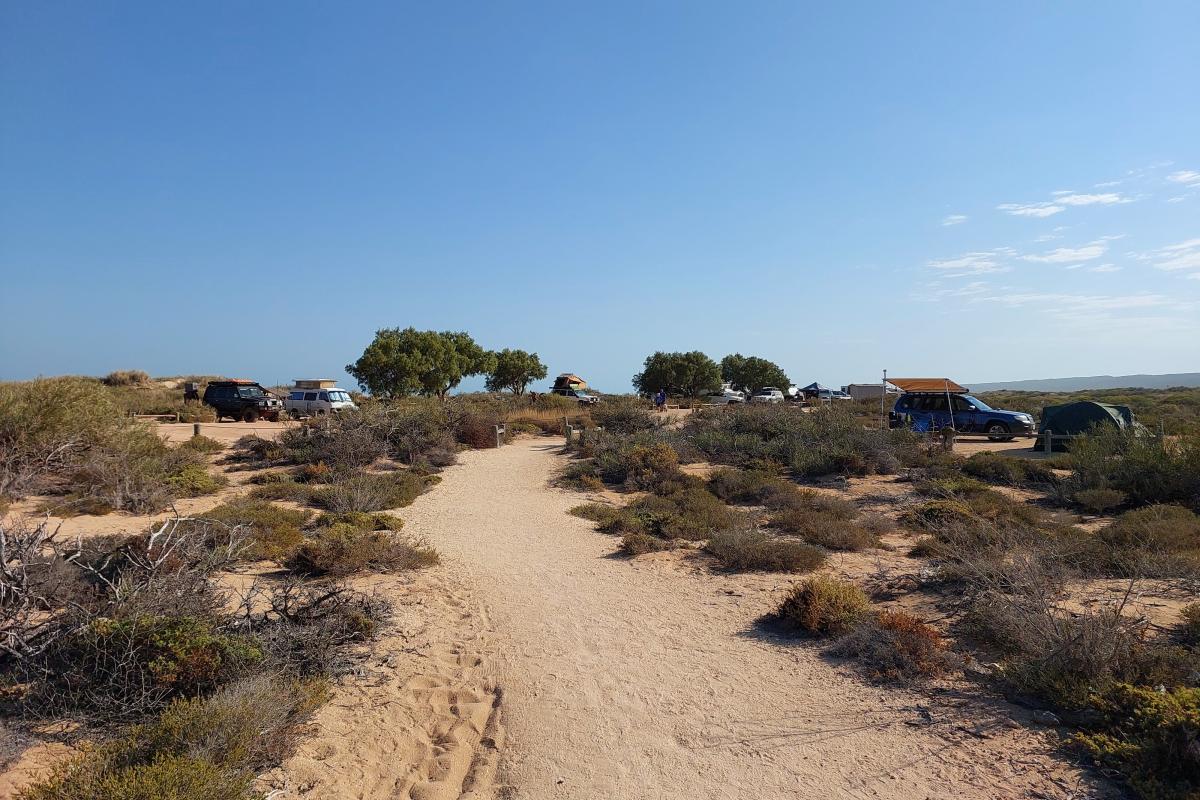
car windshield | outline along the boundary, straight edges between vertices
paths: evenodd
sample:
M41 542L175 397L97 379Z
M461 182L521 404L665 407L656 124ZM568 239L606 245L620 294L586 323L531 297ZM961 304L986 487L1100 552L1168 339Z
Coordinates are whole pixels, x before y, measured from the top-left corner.
M980 411L992 411L993 409L985 403L970 395L964 395L963 398L968 402L972 404Z
M265 396L264 390L258 386L243 386L238 389L239 397L260 398Z
M337 390L328 392L329 400L333 402L346 402L350 401L350 397L348 393L344 391Z

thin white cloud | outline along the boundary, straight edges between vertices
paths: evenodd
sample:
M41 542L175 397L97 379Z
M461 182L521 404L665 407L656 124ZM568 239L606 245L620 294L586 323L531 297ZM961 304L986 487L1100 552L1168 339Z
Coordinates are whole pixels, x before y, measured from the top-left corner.
M1195 186L1200 186L1200 172L1189 170L1182 170L1173 173L1167 176L1168 181L1185 185L1190 187Z
M1092 260L1103 256L1108 247L1104 240L1097 240L1081 247L1073 248L1057 248L1041 255L1022 255L1023 260L1040 263L1068 263Z
M1009 248L1002 248L997 250L966 253L955 258L939 260L931 260L926 263L929 268L945 272L948 277L957 277L1009 271L1010 267L1004 265L1001 260L1014 254Z
M960 214L951 214L943 218L941 222L941 226L952 226L960 224L968 220L968 216Z
M1120 180L1114 180L1094 184L1094 188L1108 188L1120 185L1123 182Z
M1155 261L1154 266L1161 270L1169 271L1192 270L1200 270L1200 237L1161 248L1153 254Z
M1087 271L1097 273L1111 273L1120 271L1123 267L1110 263L1106 263L1097 266L1089 267Z
M1040 218L1048 217L1064 211L1066 207L1048 203L1041 203L1023 204L1008 203L1000 205L996 208L1011 215Z
M1069 193L1055 198L1055 203L1071 206L1100 205L1108 205L1132 202L1117 193L1087 194L1079 194Z

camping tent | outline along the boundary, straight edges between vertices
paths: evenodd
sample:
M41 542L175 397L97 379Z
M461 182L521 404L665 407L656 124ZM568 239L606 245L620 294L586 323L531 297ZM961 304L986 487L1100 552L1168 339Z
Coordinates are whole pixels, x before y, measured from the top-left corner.
M1042 409L1039 435L1048 431L1056 435L1074 435L1085 434L1094 427L1111 425L1120 430L1133 430L1138 426L1129 407L1089 401L1079 401L1071 403L1047 406ZM1064 449L1065 445L1055 441L1053 449Z
M798 391L807 397L816 397L820 391L824 390L828 391L827 387L822 386L817 381L803 387Z

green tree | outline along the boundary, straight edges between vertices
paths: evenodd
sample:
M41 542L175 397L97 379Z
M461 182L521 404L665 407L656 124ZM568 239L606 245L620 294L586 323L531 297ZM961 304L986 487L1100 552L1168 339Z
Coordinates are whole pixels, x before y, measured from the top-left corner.
M517 395L522 395L531 381L544 379L548 374L546 366L542 364L537 354L515 349L504 349L494 354L496 363L486 381L487 391L498 392L506 389Z
M633 384L639 393L647 395L656 393L660 389L694 398L706 392L718 390L721 382L720 366L701 351L668 353L658 351L645 359L643 371L633 377Z
M792 383L782 368L773 362L754 356L746 357L737 352L723 358L721 364L721 376L723 380L732 384L736 388L752 393L768 386L776 387L785 392Z
M467 376L489 373L493 369L495 355L479 346L466 332L419 331L411 327L402 330L398 328L380 329L356 362L347 366L346 371L355 378L363 389L378 397L390 398L414 394L433 395L442 399Z

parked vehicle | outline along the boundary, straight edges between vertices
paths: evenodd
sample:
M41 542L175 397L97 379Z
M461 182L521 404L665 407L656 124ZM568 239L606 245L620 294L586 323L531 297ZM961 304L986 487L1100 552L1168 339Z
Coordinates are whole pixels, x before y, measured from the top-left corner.
M352 410L357 408L347 391L337 387L334 380L297 380L282 404L292 418L299 418L303 416L318 416Z
M890 415L890 422L893 428L909 424L934 430L952 426L958 432L986 433L990 441L1007 441L1013 438L1012 434L1026 434L1034 432L1035 424L1031 415L1021 412L993 409L973 396L965 394L929 393L910 392L902 395L897 401Z
M552 389L552 394L563 396L577 400L580 404L587 405L597 403L600 398L596 395L590 394L579 389L565 387Z
M817 399L821 401L830 400L850 400L854 399L850 395L843 391L827 389L819 389L817 395Z
M283 411L282 402L256 382L247 380L232 380L230 381L215 381L207 384L203 397L203 402L215 410L218 422L225 417L246 422L254 422L261 418L271 421L278 421Z
M702 400L705 404L716 405L744 403L746 399L744 392L734 389L727 385L724 385L721 391L713 392L703 396Z
M784 401L784 394L780 389L773 387L764 387L757 392L750 398L750 402L755 403L772 403Z

